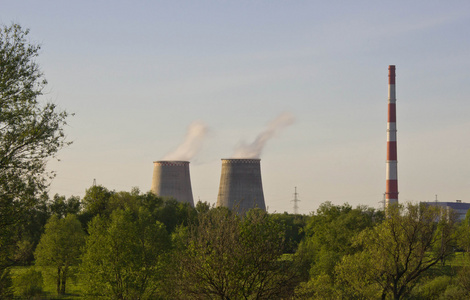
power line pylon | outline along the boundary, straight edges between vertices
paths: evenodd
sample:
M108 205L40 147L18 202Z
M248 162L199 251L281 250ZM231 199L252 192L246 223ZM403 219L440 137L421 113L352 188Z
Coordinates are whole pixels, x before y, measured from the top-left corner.
M298 213L298 202L300 202L300 200L298 198L297 187L295 187L294 199L290 202L294 202L294 214L297 215Z

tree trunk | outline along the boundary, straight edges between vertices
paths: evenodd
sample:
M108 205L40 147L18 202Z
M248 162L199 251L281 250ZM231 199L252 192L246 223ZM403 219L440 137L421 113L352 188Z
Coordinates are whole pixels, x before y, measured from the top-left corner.
M64 295L65 294L66 280L66 270L64 269L62 273L61 291L61 295Z
M57 287L56 285L57 294L60 295L61 293L61 269L62 268L58 267L57 272Z

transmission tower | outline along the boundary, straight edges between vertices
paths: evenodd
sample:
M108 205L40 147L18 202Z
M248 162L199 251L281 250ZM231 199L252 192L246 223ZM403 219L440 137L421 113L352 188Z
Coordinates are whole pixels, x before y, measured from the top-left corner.
M298 202L300 202L300 200L298 198L297 187L295 187L294 199L290 202L294 202L294 214L297 215L298 213Z

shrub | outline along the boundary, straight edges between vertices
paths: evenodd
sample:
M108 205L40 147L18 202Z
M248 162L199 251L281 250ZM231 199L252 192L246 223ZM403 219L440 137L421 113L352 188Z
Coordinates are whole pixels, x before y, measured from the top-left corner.
M2 270L0 267L0 299L7 299L12 297L13 296L12 289L12 282L11 278L10 269L7 268Z
M13 281L16 293L23 298L28 299L33 299L40 296L43 292L43 277L41 272L33 269L30 269L25 272L16 276Z

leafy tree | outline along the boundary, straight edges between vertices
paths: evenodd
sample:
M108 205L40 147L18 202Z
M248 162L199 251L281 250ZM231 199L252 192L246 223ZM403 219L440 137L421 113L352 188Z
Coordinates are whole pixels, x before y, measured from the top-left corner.
M23 210L23 221L17 225L15 229L15 234L16 246L13 258L16 264L26 265L31 264L34 260L34 251L44 231L44 227L51 215L48 203L50 199L45 191L36 201L35 205Z
M30 31L22 29L18 24L0 27L0 274L4 273L4 268L11 265L11 254L15 248L14 228L21 222L24 210L33 205L36 199L34 196L45 189L48 184L48 179L54 175L46 171L47 160L55 155L66 143L63 128L66 123L67 112L58 110L53 103L41 104L38 99L42 95L44 87L47 83L39 66L36 62L40 46L29 42L26 38Z
M169 233L173 232L177 226L181 225L186 226L196 218L197 213L195 209L188 203L181 203L174 199L164 199L162 205L153 211L153 215L160 221L165 225Z
M305 237L298 247L297 255L302 258L303 264L302 273L309 272L311 277L322 275L334 276L334 268L344 255L351 254L357 251L353 245L353 240L356 235L363 230L371 227L377 222L383 219L383 214L365 206L352 207L348 204L338 205L334 205L330 202L325 202L319 206L315 215L311 216L305 227Z
M459 224L458 233L458 245L461 249L467 253L470 253L470 210L468 210L465 219Z
M464 295L468 298L470 297L470 259L467 253L464 258L465 265L460 269L457 275L457 282L460 289Z
M296 282L297 277L291 260L281 260L284 237L284 230L278 223L274 222L266 212L259 210L252 210L242 219L225 208L216 208L199 215L197 224L192 225L187 235L183 234L186 238L186 249L178 252L176 256L177 263L173 281L177 286L172 288L177 294L172 298L189 299L278 299L291 296Z
M15 287L16 293L22 297L22 299L34 299L38 298L43 292L43 280L42 273L33 269L30 269L25 272L16 276L14 279L13 283Z
M362 231L355 242L362 247L363 251L344 257L342 262L335 269L338 280L338 286L343 287L349 293L349 297L374 298L380 297L384 299L391 297L395 299L402 299L408 296L411 290L422 276L432 267L451 254L451 250L455 244L455 224L453 216L442 212L439 208L422 204L418 205L407 204L406 206L399 205L388 207L386 220L373 228Z
M86 190L85 195L82 200L83 209L85 213L89 214L92 217L98 215L107 213L110 199L114 192L115 191L110 191L106 188L100 185L94 185Z
M198 201L195 207L197 213L206 213L211 209L211 205L207 202Z
M71 196L67 200L65 196L60 196L59 194L55 194L49 206L51 213L51 215L54 214L58 215L60 219L64 217L68 214L78 214L80 211L80 198L76 196Z
M55 105L51 103L41 105L38 99L47 83L35 59L37 57L40 46L29 43L26 38L30 30L23 30L17 23L8 27L4 26L0 32L0 125L0 197L17 199L44 189L47 185L45 168L47 160L66 144L63 130L67 113L56 109Z
M1 270L0 277L0 299L11 299L13 298L13 294L12 279L10 273L10 269L8 268L4 268L6 269Z
M284 253L295 253L297 249L299 244L305 236L305 232L304 228L307 222L308 216L301 215L297 215L289 214L286 212L282 214L272 214L271 216L276 223L281 223L285 230L285 234Z
M89 226L89 235L86 244L81 271L87 295L94 297L106 297L116 299L154 299L158 297L163 275L165 253L170 250L170 240L163 224L153 219L147 210L142 208L136 213L129 209L125 210L117 209L113 211L109 219L103 216L96 216Z
M56 290L59 295L65 294L66 286L66 281L69 275L70 267L78 265L81 252L81 248L85 241L85 234L82 229L81 224L75 215L71 214L60 220L56 214L51 217L46 225L44 233L40 240L35 252L36 264L46 270L51 269L55 270Z

